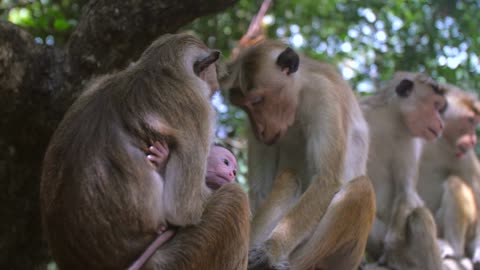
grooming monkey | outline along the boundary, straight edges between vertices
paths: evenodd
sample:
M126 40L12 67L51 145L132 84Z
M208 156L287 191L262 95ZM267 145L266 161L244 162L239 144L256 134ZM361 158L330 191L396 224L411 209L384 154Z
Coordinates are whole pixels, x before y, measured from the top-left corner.
M248 142L248 157L251 211L255 213L252 223L251 250L249 257L249 269L308 269L314 267L322 269L351 270L357 267L362 257L375 210L374 193L370 181L365 177L368 148L368 128L351 88L331 66L299 55L283 44L267 40L246 49L229 65L230 76L222 83L222 87L229 90L231 102L248 113L254 137L251 133Z
M213 145L210 150L207 160L207 164L206 183L209 188L216 190L225 184L234 182L238 168L236 159L232 153L227 149L218 145ZM156 142L148 148L150 152L147 157L159 171L163 171L169 154L169 149L167 144L163 142Z
M59 269L126 269L156 237L158 228L178 227L176 235L154 253L142 269L246 269L249 232L249 209L246 195L238 185L228 183L213 194L205 183L207 156L211 146L213 114L209 99L218 85L215 65L220 53L209 49L200 41L190 35L165 35L154 42L142 55L137 63L118 73L105 77L82 94L71 107L53 135L45 157L40 192L42 219L50 249ZM168 143L170 152L164 173L160 174L146 157L147 148L156 141Z
M377 205L376 217L367 247L368 253L377 259L382 254L381 263L392 269L409 269L436 270L441 269L441 259L436 242L434 232L428 233L423 232L435 230L435 225L431 216L428 211L418 210L415 218L411 217L414 209L421 209L424 205L416 190L418 164L423 146L424 140L433 140L440 136L443 130L443 121L440 114L446 107L445 90L429 77L423 74L404 72L396 72L392 80L380 91L371 96L361 100L361 105L370 129L370 149L368 163L368 175L372 181L376 193ZM422 251L414 252L407 249L415 246L408 241L415 241L423 244L432 243L428 248ZM407 233L422 232L412 236Z
M480 189L480 164L474 150L477 142L476 129L480 121L480 103L475 95L461 90L451 85L446 85L449 90L447 95L448 107L444 114L445 128L442 138L425 146L420 164L418 190L422 198L435 217L439 233L439 237L443 238L451 249L442 251L443 255L455 258L460 258L466 255L473 260L476 269L480 269L480 240L478 216Z

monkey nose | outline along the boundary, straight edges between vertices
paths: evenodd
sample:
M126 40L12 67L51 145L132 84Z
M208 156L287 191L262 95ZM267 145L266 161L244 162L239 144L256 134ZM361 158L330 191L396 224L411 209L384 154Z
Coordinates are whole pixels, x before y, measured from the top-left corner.
M233 170L233 176L236 176L237 172L236 170Z

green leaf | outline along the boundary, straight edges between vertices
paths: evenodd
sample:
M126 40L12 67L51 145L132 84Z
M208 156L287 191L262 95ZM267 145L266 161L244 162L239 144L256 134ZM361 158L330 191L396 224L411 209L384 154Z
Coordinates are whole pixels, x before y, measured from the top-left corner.
M54 22L54 28L58 31L64 31L70 28L70 24L64 19L56 19Z

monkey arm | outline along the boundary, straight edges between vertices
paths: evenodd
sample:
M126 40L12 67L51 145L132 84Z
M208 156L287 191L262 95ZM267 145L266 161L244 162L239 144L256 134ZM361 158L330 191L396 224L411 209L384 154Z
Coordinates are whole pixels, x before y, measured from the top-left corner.
M165 120L154 113L137 110L139 114L144 116L139 120L125 123L128 127L135 134L133 138L137 147L144 151L152 144L157 141L164 143L169 146L169 152L168 161L161 173L165 180L163 183L164 188L162 196L163 200L163 204L158 208L164 210L166 221L170 224L181 226L195 224L199 222L205 206L206 201L210 195L210 191L205 184L206 160L210 149L210 140L209 127L196 129L195 123L186 121L182 124L189 125L196 132L198 140L196 141L191 139L190 134L179 128L175 128ZM129 119L134 117L122 117Z
M179 226L198 224L205 209L205 205L211 193L205 182L206 158L208 153L209 145L205 142L206 148L201 145L194 146L193 143L186 143L171 151L170 157L165 170L164 192L163 193L166 211L166 220L171 224Z
M272 184L276 175L278 166L276 157L278 151L277 147L266 145L257 141L254 136L251 130L248 133L248 166L249 170L248 173L249 193L250 205L252 213L255 217L255 211L260 207L271 189Z
M301 191L301 186L300 179L296 177L293 171L287 170L279 173L275 180L273 188L263 205L257 211L251 225L251 238L250 245L254 246L265 241L270 233L278 222L284 215L286 209L290 209L293 204L296 203L298 197Z
M399 142L397 147L401 147L404 149L399 149L393 152L404 154L395 157L392 164L392 176L394 189L394 194L392 212L389 219L385 239L386 246L394 245L399 241L404 241L405 237L405 228L406 220L414 208L420 207L424 205L423 201L420 197L417 191L416 186L418 174L419 154L422 146L418 140L414 139L409 142Z
M298 203L294 205L280 221L265 244L268 256L272 263L276 263L287 259L290 253L314 231L320 222L335 193L340 189L341 183L340 176L344 167L346 140L346 134L342 124L341 114L336 105L317 106L328 111L323 113L310 112L320 118L312 122L307 135L307 142L306 146L308 151L306 160L313 163L312 165L318 174L313 177L309 186L299 199ZM333 118L338 117L338 119L334 119L322 118L327 115Z
M340 184L334 182L326 184L315 184L313 182L301 197L299 201L280 221L273 231L271 236L265 243L272 262L277 262L288 258L288 256L300 243L304 241L307 236L312 234L315 228L321 220L334 194L338 191ZM320 190L324 192L320 195Z

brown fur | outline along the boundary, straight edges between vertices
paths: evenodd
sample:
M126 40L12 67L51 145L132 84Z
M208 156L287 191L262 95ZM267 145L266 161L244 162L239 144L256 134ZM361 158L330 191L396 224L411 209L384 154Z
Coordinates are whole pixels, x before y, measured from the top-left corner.
M369 254L376 259L383 255L381 259L386 266L395 269L409 269L414 266L418 269L433 270L441 269L441 257L436 246L429 246L425 250L411 249L415 244L407 241L416 241L423 244L430 243L435 243L435 236L431 233L424 233L416 235L406 235L409 231L414 234L424 229L422 224L428 220L422 220L414 224L423 217L432 219L427 212L414 219L409 219L415 209L423 207L423 203L416 190L418 164L423 145L422 137L426 139L433 139L440 134L443 128L443 122L439 113L446 105L443 88L438 86L432 79L422 74L398 72L391 81L379 92L361 101L363 111L369 124L371 137L370 152L368 163L368 174L375 188L377 199L377 209L376 218L367 247Z
M405 237L402 241L402 244L396 249L391 250L386 256L387 265L380 266L376 263L366 265L363 269L368 270L424 270L426 265L437 265L436 270L444 269L434 256L423 256L430 253L438 254L439 252L436 240L436 229L434 220L428 209L424 207L420 207L412 210L406 218ZM423 236L422 241L419 241L418 236ZM461 268L456 269L460 270Z
M137 258L155 237L157 229L163 225L174 225L180 227L175 237L157 251L143 269L221 269L228 264L233 269L245 269L248 244L248 206L245 195L239 186L228 186L212 194L205 184L205 167L212 136L213 112L208 101L214 86L215 65L211 65L195 73L194 66L208 58L216 60L219 54L210 50L200 41L188 35L165 35L153 43L143 54L138 62L125 70L106 77L97 82L75 102L65 116L52 138L45 157L41 186L41 208L43 224L52 254L60 269L124 269ZM170 154L164 177L159 174L146 158L147 147L155 142L163 140L169 142Z
M230 75L224 83L224 87L230 90L231 102L245 110L249 116L251 125L256 138L249 137L249 172L250 198L252 210L255 214L253 221L249 269L263 269L268 266L277 269L304 269L318 265L332 269L351 269L358 265L362 257L366 239L374 214L374 197L372 188L367 178L353 179L365 174L368 145L368 129L353 93L347 82L329 65L300 56L299 66L295 60L294 53L279 42L265 41L245 50L230 66ZM294 173L280 174L289 168ZM360 205L365 207L360 209L353 206ZM292 61L284 63L285 58Z

